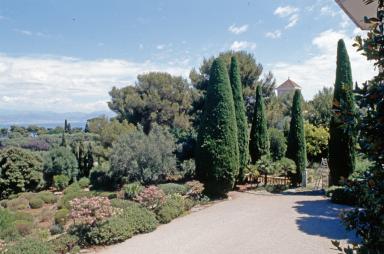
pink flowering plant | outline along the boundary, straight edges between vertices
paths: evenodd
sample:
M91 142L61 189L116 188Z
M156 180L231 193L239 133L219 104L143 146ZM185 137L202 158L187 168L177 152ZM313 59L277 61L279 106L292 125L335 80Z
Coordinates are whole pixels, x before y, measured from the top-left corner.
M163 191L157 187L152 185L150 186L145 188L136 196L135 200L142 205L148 208L149 209L154 209L160 206L165 200L165 195Z
M98 221L102 221L113 216L114 215L119 212L117 209L113 208L109 199L105 197L82 197L80 198L76 198L69 202L71 206L70 218L74 220L74 224L78 224L93 225Z

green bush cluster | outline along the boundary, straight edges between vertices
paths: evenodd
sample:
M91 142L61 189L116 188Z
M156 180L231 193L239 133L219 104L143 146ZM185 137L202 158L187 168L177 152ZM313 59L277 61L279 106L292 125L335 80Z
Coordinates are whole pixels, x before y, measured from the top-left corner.
M53 247L50 243L40 240L36 238L28 237L8 246L7 245L7 249L6 253L9 254L55 254Z
M69 201L73 200L74 198L87 197L93 196L93 193L82 190L78 184L77 183L73 183L64 190L64 195L58 202L58 207L59 209L64 208L70 209L70 206Z
M168 223L175 218L176 218L182 214L185 210L185 201L183 197L178 194L174 194L174 195L167 196L165 201L159 208L156 212L157 218L160 223Z
M133 183L125 184L122 189L123 189L124 194L124 198L126 199L130 199L131 200L135 198L144 188L139 182L135 182Z
M57 175L53 176L53 185L56 189L61 190L63 190L68 187L69 183L70 180L68 176L61 174L63 175Z
M62 226L66 224L68 218L69 212L69 210L65 208L63 208L58 210L57 210L54 216L54 220L56 224L61 225L62 225Z
M13 211L27 209L29 208L29 203L28 199L21 197L17 197L19 198L13 199L8 201L6 205L8 209Z
M37 209L43 207L44 203L45 202L41 199L37 197L32 198L29 202L29 204L30 208L35 209Z
M171 183L167 183L165 184L159 184L158 187L159 188L163 191L165 195L170 195L177 194L184 195L187 193L188 189L188 188L186 185L182 184Z
M357 203L357 199L356 195L351 189L347 188L336 188L327 195L330 195L331 196L331 200L333 203L346 205L350 205L352 206L356 204Z
M70 253L78 253L80 250L78 243L79 240L78 237L68 234L64 234L50 241L50 243L54 252L59 254Z
M37 193L37 197L43 200L45 202L43 203L49 204L53 204L57 202L57 197L51 192L47 191L44 191Z
M80 179L79 179L78 183L79 185L82 189L87 188L88 188L90 184L90 180L88 178L84 177Z

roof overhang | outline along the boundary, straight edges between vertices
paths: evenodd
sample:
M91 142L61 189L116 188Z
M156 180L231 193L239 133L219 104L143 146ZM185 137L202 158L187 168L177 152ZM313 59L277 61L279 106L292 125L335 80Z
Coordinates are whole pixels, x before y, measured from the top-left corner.
M369 30L370 28L369 24L365 23L364 21L364 17L375 17L377 16L377 12L378 2L376 1L368 5L364 4L363 0L335 0L336 2L343 10L352 20L357 26L363 30Z

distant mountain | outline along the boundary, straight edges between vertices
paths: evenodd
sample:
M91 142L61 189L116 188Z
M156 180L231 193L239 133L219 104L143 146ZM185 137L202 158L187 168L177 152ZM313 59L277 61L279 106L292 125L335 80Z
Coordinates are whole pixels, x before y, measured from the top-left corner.
M19 126L36 125L41 126L49 128L63 125L65 118L70 123L72 127L83 127L88 119L104 115L108 117L112 117L116 115L111 111L107 111L103 112L101 111L89 113L76 112L72 112L60 113L48 111L0 111L0 127L8 127L11 125L21 125Z

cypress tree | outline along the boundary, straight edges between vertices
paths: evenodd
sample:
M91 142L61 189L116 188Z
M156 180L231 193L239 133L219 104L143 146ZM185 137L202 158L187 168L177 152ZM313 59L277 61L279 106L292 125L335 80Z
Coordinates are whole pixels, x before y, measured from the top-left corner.
M296 90L294 94L292 107L291 112L291 117L290 128L288 138L288 143L286 157L291 159L295 161L296 167L296 174L292 175L292 183L295 185L300 184L302 180L302 173L305 169L307 163L306 148L303 118L302 113L302 109L301 105L302 99L300 90Z
M243 98L243 94L241 81L239 68L237 58L232 55L229 76L230 74L230 81L232 89L233 97L235 108L237 127L238 142L239 150L239 174L238 178L241 182L244 177L244 169L247 165L249 157L249 147L248 143L249 141L248 130L248 126L246 114L245 106Z
M353 91L353 83L350 63L348 54L343 40L339 40L337 52L337 60L336 77L332 110L332 117L330 123L329 157L330 179L330 185L338 185L341 178L347 178L354 171L355 165L356 126L357 122L355 101Z
M249 149L253 164L262 157L261 156L269 154L269 140L267 128L267 123L265 109L264 100L262 94L262 90L261 86L257 86L256 91L256 98L254 110L254 114L252 124L250 136L250 140Z
M223 196L233 188L239 169L239 162L236 119L234 102L227 69L225 63L220 59L215 59L211 67L209 85L207 90L202 119L197 138L196 165L196 172L198 177L205 185L205 190L207 194L215 196Z

